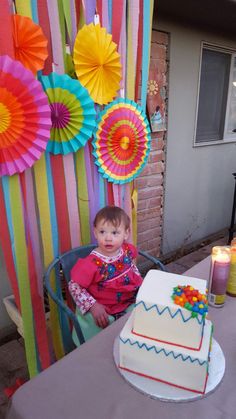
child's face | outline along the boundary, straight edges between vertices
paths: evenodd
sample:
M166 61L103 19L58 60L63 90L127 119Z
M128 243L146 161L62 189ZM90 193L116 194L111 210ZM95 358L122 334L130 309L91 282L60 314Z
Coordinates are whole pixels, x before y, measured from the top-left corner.
M104 256L114 256L118 254L119 250L123 243L128 238L129 234L129 229L125 229L124 223L122 221L119 226L114 226L110 221L100 220L94 229L94 234L97 240L98 248Z

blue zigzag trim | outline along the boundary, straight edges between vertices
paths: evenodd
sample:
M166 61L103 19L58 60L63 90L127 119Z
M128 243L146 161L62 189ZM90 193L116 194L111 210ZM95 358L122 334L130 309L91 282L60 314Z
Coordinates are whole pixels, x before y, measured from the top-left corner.
M205 322L205 319L201 316L193 318L190 313L190 316L186 318L183 315L182 310L178 308L174 314L171 312L168 306L167 305L164 309L160 310L156 304L152 305L151 307L147 307L145 303L146 302L140 301L134 305L136 307L139 305L143 305L143 306L146 311L150 311L151 310L156 309L157 314L162 315L165 311L169 312L169 314L171 317L172 318L176 317L178 314L181 317L183 322L186 322L192 319L196 319L200 326L202 323L204 326Z
M132 346L136 345L140 348L139 349L145 348L148 352L149 351L153 350L158 354L162 352L168 357L168 356L172 355L174 359L181 358L183 362L185 362L189 360L192 363L196 362L197 363L201 366L209 363L206 361L202 361L202 362L198 359L194 358L196 359L191 358L189 355L185 357L181 354L175 355L176 354L172 351L167 351L163 348L158 350L155 346L152 346L150 347L143 343L142 344L137 341L132 342L129 338L128 338L124 340L120 337L120 341L124 344L129 344Z

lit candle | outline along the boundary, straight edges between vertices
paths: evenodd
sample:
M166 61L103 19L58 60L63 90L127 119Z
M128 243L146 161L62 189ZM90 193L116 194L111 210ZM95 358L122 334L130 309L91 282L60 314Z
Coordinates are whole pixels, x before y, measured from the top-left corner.
M222 307L224 304L226 296L226 290L229 273L230 263L230 251L229 247L223 246L214 246L212 250L211 261L211 268L209 282L209 304L218 307Z

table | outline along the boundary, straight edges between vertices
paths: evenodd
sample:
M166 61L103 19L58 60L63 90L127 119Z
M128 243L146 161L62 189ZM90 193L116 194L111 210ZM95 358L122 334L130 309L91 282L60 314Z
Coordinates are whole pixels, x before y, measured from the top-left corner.
M236 415L236 395L235 391L236 377L236 329L235 325L236 299L227 296L227 300L223 308L210 308L210 316L215 325L214 336L221 346L226 357L226 371L222 382L216 391L203 399L193 402L178 403L164 402L152 399L131 387L119 373L113 361L113 342L126 320L126 316L120 319L89 341L19 388L13 397L6 419L133 419L177 419L234 419ZM195 276L203 279L207 278L211 259L207 258L189 270L185 274L189 276Z

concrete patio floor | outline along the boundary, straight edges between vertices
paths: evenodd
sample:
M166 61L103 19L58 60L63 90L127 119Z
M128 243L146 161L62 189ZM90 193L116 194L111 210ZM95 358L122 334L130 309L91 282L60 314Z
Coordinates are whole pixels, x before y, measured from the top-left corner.
M17 335L14 339L7 342L0 346L0 419L4 419L8 407L9 401L3 391L5 387L12 386L17 378L21 378L24 380L29 380L25 354L24 345L24 341L22 337ZM216 245L226 245L228 237L222 235L222 237L215 241L205 246L200 247L199 249L188 254L175 261L168 264L166 266L169 272L180 274L184 273L186 271L206 257L211 254L212 247Z

